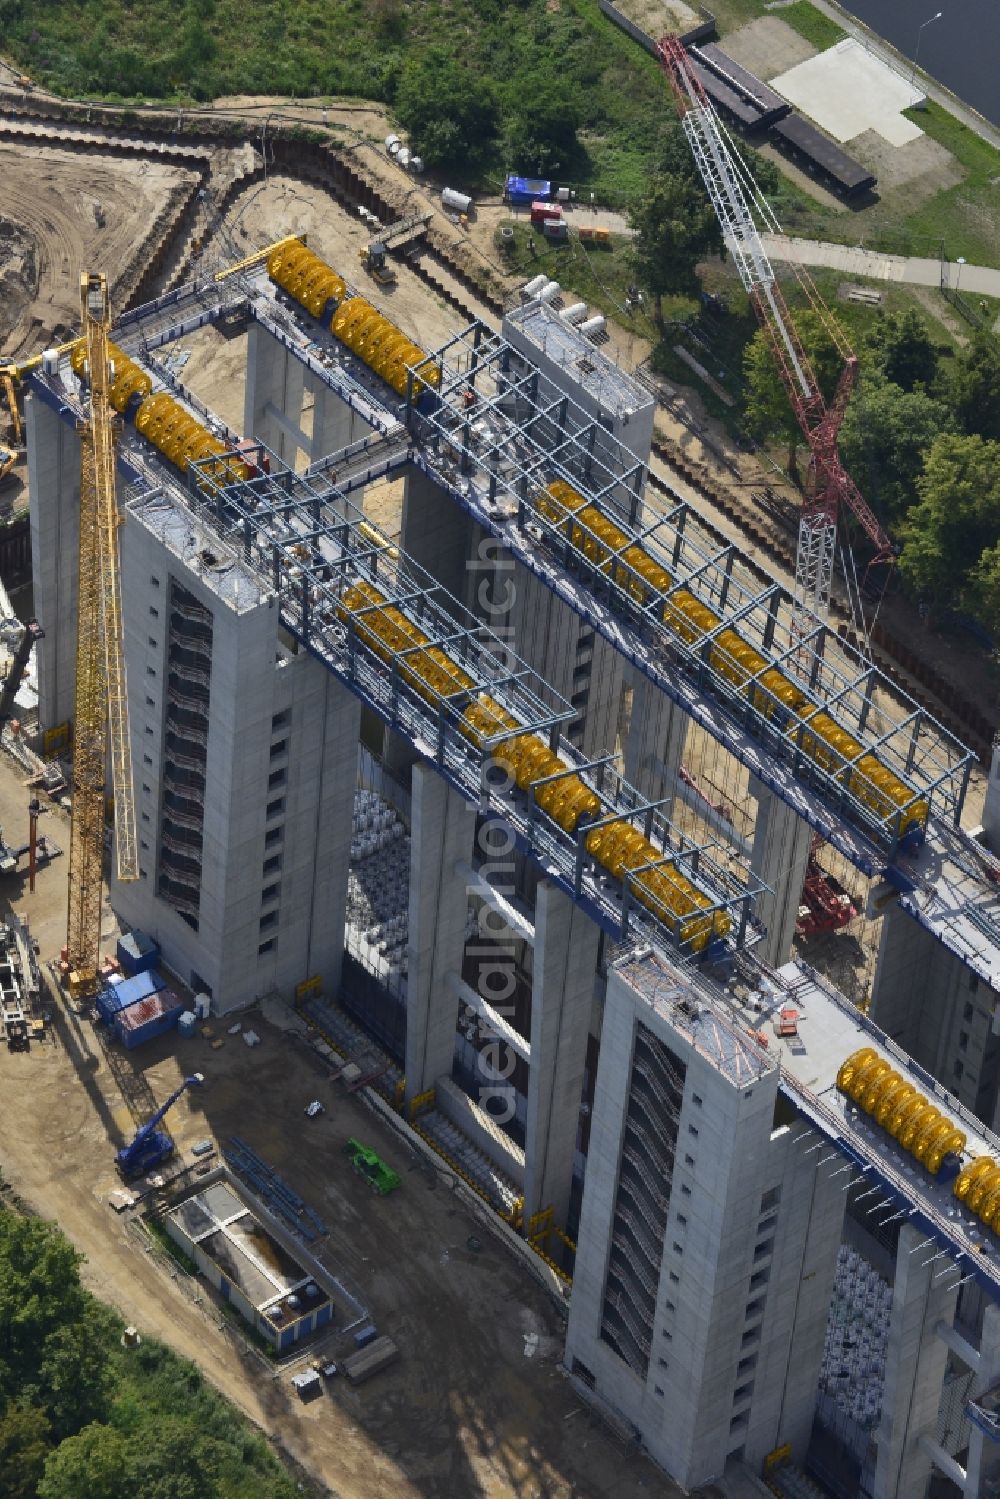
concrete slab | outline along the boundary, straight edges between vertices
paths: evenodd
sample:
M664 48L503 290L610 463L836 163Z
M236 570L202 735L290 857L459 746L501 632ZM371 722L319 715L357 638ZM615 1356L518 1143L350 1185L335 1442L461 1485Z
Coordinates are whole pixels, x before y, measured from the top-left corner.
M846 142L871 129L895 146L904 146L924 133L901 112L920 103L925 94L853 39L847 39L770 80L773 87L840 143Z

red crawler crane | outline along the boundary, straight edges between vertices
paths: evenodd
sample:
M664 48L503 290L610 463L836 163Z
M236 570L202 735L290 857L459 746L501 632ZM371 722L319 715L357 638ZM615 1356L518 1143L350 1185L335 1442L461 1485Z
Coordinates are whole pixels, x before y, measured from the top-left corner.
M812 842L795 930L798 936L807 937L843 929L859 914L849 895L834 877L826 873L819 865L817 855L824 842L820 835L815 835Z
M843 503L853 512L876 549L871 565L891 562L896 552L880 523L841 464L837 438L858 371L858 361L810 277L800 265L790 265L813 310L818 314L845 363L832 401L827 405L800 339L761 240L750 205L752 200L771 229L779 228L711 104L690 58L677 36L666 36L657 43L657 52L677 100L682 126L722 229L723 236L772 351L785 388L810 451L809 477L800 515L792 628L793 642L802 643L828 616L835 554L838 514Z

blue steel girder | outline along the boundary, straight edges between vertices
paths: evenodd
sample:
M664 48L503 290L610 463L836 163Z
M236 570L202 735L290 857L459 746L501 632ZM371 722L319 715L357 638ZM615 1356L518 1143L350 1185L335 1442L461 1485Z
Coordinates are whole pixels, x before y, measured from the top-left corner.
M502 430L483 432L478 441L491 452L518 456L515 473L489 470L491 506L487 507L472 482L459 489L435 461L436 444L461 447L466 438L447 402L455 384L445 379L441 403L428 413L410 412L410 425L418 443L415 463L498 538L506 540L512 553L584 616L659 685L664 685L655 663L655 642L649 639L651 610L639 607L602 564L581 557L570 541L565 520L552 522L539 511L534 492L539 477L563 477L589 501L596 502L596 488L537 448L500 410L500 400L482 403L481 409L493 411ZM824 682L830 684L830 701L842 726L862 743L877 741L891 769L919 795L934 791L937 814L959 818L970 754L925 713L917 726L926 759L936 761L912 775L918 761L916 737L901 748L902 725L889 719L885 702L874 708L881 720L873 735L867 724L875 701L871 664L855 657L838 639L817 633L817 657L832 642L837 647L833 660L826 659ZM687 671L772 752L792 762L798 795L791 798L781 786L770 787L795 805L806 786L816 787L841 824L834 828L821 816L807 818L859 867L874 870L894 855L892 824L882 824L843 782L781 738L743 703L735 702L732 687L702 660L695 667L690 658L704 642L699 640L689 652L673 634L661 643L667 660ZM705 590L702 579L723 557L701 554L678 571L676 556L685 546L679 535L674 557L661 565L707 604L735 592L739 617L756 614L749 641L776 665L771 642L777 617L762 607L775 590L752 590L729 576ZM652 539L655 528L635 528L617 505L602 497L601 509L626 534L656 558L663 538ZM528 534L519 545L529 519L551 538L555 568L536 556L537 542ZM517 514L496 515L497 488L507 493ZM567 547L577 553L579 578L559 575L568 558ZM598 581L616 619L604 615L594 589ZM482 457L478 447L468 454L472 472ZM623 639L637 629L646 635L623 646ZM602 496L621 483L612 476L610 485L601 486ZM899 695L885 682L887 699ZM627 563L617 565L624 575L631 573ZM589 596L578 585L590 581ZM842 827L846 819L854 836Z
M313 482L286 470L271 454L272 474L224 485L212 472L211 459L189 466L186 489L176 474L142 438L132 450L118 452L119 461L135 492L125 508L137 517L147 503L182 516L185 511L256 580L264 593L276 592L282 625L388 725L407 739L466 800L506 822L520 848L602 928L620 939L626 928L625 893L596 865L576 882L576 839L549 819L537 816L533 798L513 787L490 784L491 748L508 736L500 734L475 746L443 704L433 705L359 640L354 626L337 617L337 604L349 582L368 577L385 596L387 606L405 602L407 615L428 635L428 648L441 640L463 665L482 663L475 675L519 723L520 731L552 738L573 709L487 629L398 549L373 546L361 531L364 513L329 484L318 490ZM32 377L37 395L75 427L81 407L53 380L39 374ZM703 872L693 879L713 910L731 909L742 933L746 891L719 897ZM627 923L651 943L676 945L675 933L645 909ZM321 537L328 550L318 563L296 554L304 535L295 522L314 530L317 511L328 522ZM587 764L567 742L559 742L559 754L576 773L587 775ZM627 815L638 794L633 791L621 815ZM302 503L288 505L297 493Z

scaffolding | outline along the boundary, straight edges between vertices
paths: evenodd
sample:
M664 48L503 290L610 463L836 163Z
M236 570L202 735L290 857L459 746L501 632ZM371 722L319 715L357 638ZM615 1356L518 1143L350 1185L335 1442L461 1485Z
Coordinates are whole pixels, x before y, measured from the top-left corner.
M116 337L137 356L203 323L223 317L234 299L317 378L362 415L376 436L357 445L342 489L362 486L377 474L413 461L440 485L700 725L866 875L878 875L897 851L899 836L928 821L958 824L973 758L970 752L825 625L816 625L801 643L792 631L792 602L775 586L762 589L731 547L722 547L681 499L666 514L653 516L644 500L646 466L614 437L614 468L601 459L608 434L600 422L568 397L546 402L539 393L542 378L502 336L474 321L413 368L410 395L404 403L320 323L282 297L258 263L219 285L189 285L133 313ZM595 565L539 503L548 483L567 482L622 532L629 546L639 545L671 574L671 594L686 592L719 616L717 628L693 642L680 639L656 615L662 601L640 606L622 568ZM771 671L796 681L840 733L857 741L858 756L816 755L815 736L793 725L759 689L747 696L719 668L718 634L734 629ZM880 799L860 761L871 756L911 793L893 816L875 815ZM626 395L614 389L612 403L617 411ZM329 458L313 466L312 474L329 469Z
M682 500L664 514L653 514L644 500L646 465L619 444L614 468L601 457L607 429L566 396L547 401L540 393L540 376L503 337L474 322L429 356L442 375L434 399L410 400L406 420L419 448L414 459L510 548L513 554L622 650L626 646L644 673L696 718L702 718L676 679L725 708L729 724L713 719L711 731L748 763L736 741L741 730L773 761L787 767L795 783L816 789L839 823L850 825L881 853L892 855L910 827L930 815L958 824L974 756L825 624L819 622L803 637L795 629L791 603L775 584L762 589L731 545L721 547ZM846 757L821 753L768 684L769 672L792 684L810 704L808 717L819 710L859 751ZM611 551L594 543L595 528L573 525L549 496L559 484L569 488L622 539ZM733 630L763 663L750 693L720 667L719 636ZM858 767L871 756L910 793L892 816L876 815L877 796ZM712 617L690 640L670 624L670 602L683 593ZM667 580L666 590L651 587L630 559L642 553ZM844 855L871 874L875 867L859 846L836 839ZM790 786L783 799L797 801Z

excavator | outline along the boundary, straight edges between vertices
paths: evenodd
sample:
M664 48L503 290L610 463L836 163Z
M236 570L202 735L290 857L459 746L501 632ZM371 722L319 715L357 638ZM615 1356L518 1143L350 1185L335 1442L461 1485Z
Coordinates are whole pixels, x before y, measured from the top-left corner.
M382 242L372 241L358 253L365 270L382 287L395 286L397 279L395 272L387 263L387 248Z
M174 1145L168 1134L157 1127L174 1103L190 1088L203 1085L204 1077L202 1073L196 1072L183 1080L181 1084L139 1130L131 1142L118 1151L115 1158L116 1167L124 1180L132 1180L154 1169L174 1153Z

